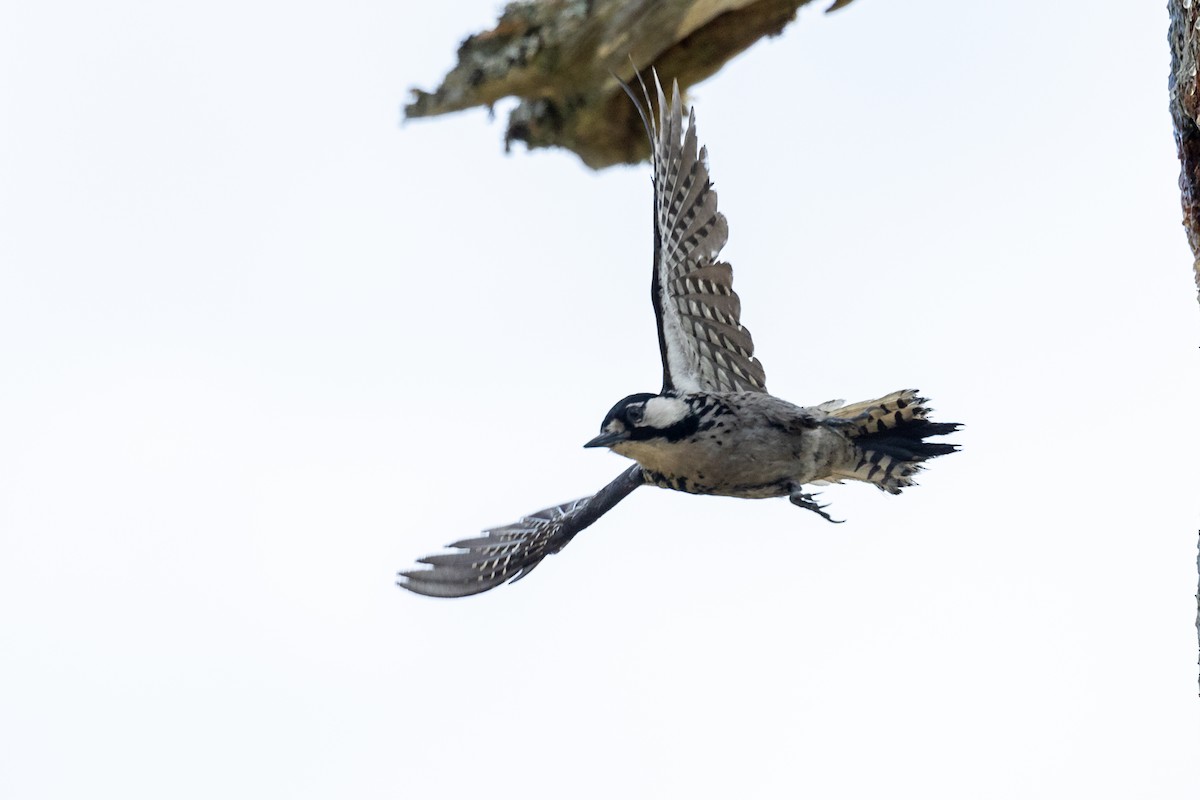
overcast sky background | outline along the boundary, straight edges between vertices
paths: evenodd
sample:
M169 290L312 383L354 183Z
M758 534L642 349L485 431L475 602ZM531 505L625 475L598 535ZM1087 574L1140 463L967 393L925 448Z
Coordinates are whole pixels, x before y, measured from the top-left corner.
M801 405L920 387L944 419L964 422L961 454L934 461L918 487L892 498L860 484L826 489L838 527L781 500L743 501L641 489L524 582L462 601L431 601L394 588L394 573L448 542L598 489L626 466L617 455L580 449L617 398L658 388L658 356L648 295L650 179L645 165L591 173L567 152L501 153L502 122L481 111L399 126L409 87L433 88L465 35L491 27L500 3L362 3L7 3L0 13L0 794L6 798L563 798L668 797L1197 798L1200 790L1195 614L1197 317L1167 102L1167 19L1163 2L1070 4L859 1L833 16L809 7L783 36L757 45L691 94L732 238L726 249L772 392Z

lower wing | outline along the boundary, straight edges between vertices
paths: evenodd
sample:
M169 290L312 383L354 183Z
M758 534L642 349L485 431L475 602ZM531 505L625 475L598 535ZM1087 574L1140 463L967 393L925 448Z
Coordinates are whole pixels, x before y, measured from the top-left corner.
M636 464L594 495L542 510L503 527L487 530L479 537L459 541L447 546L464 551L427 556L417 562L432 567L399 573L398 585L415 593L433 597L463 597L487 591L510 579L514 582L528 574L547 556L558 552L580 532L592 524L645 481L641 468Z

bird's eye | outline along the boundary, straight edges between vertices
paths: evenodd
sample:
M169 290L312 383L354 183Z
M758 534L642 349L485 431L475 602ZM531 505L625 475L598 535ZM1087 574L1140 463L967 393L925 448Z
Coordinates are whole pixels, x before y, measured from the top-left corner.
M634 425L639 425L643 422L644 408L637 406L627 408L626 417L629 422Z

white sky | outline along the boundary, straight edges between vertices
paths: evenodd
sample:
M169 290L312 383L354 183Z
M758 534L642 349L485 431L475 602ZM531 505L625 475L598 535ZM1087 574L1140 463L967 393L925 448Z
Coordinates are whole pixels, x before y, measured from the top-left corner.
M0 788L3 798L729 798L1198 798L1200 785L1195 617L1197 318L1167 103L1167 17L1162 3L992 3L860 1L830 18L811 7L785 35L757 46L692 93L732 237L726 252L773 392L797 403L866 398L914 385L934 399L940 418L965 422L961 454L934 462L919 487L894 498L862 485L826 489L838 527L779 500L750 502L642 489L521 584L462 601L429 601L394 588L393 573L448 542L599 488L625 466L617 455L580 449L617 398L658 387L659 367L648 294L650 185L646 166L591 174L569 153L501 154L502 125L481 111L398 127L408 87L436 85L464 35L490 26L500 3L17 3L0 9Z

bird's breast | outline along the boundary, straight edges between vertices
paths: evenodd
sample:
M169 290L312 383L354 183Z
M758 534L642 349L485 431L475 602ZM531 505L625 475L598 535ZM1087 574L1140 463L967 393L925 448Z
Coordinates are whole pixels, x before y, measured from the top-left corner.
M821 463L829 449L823 439L838 434L823 428L785 430L773 425L757 424L749 424L716 426L675 442L656 440L623 443L613 449L637 461L646 472L651 482L659 486L697 494L711 494L741 497L769 497L787 494L791 484L810 482L821 477Z

